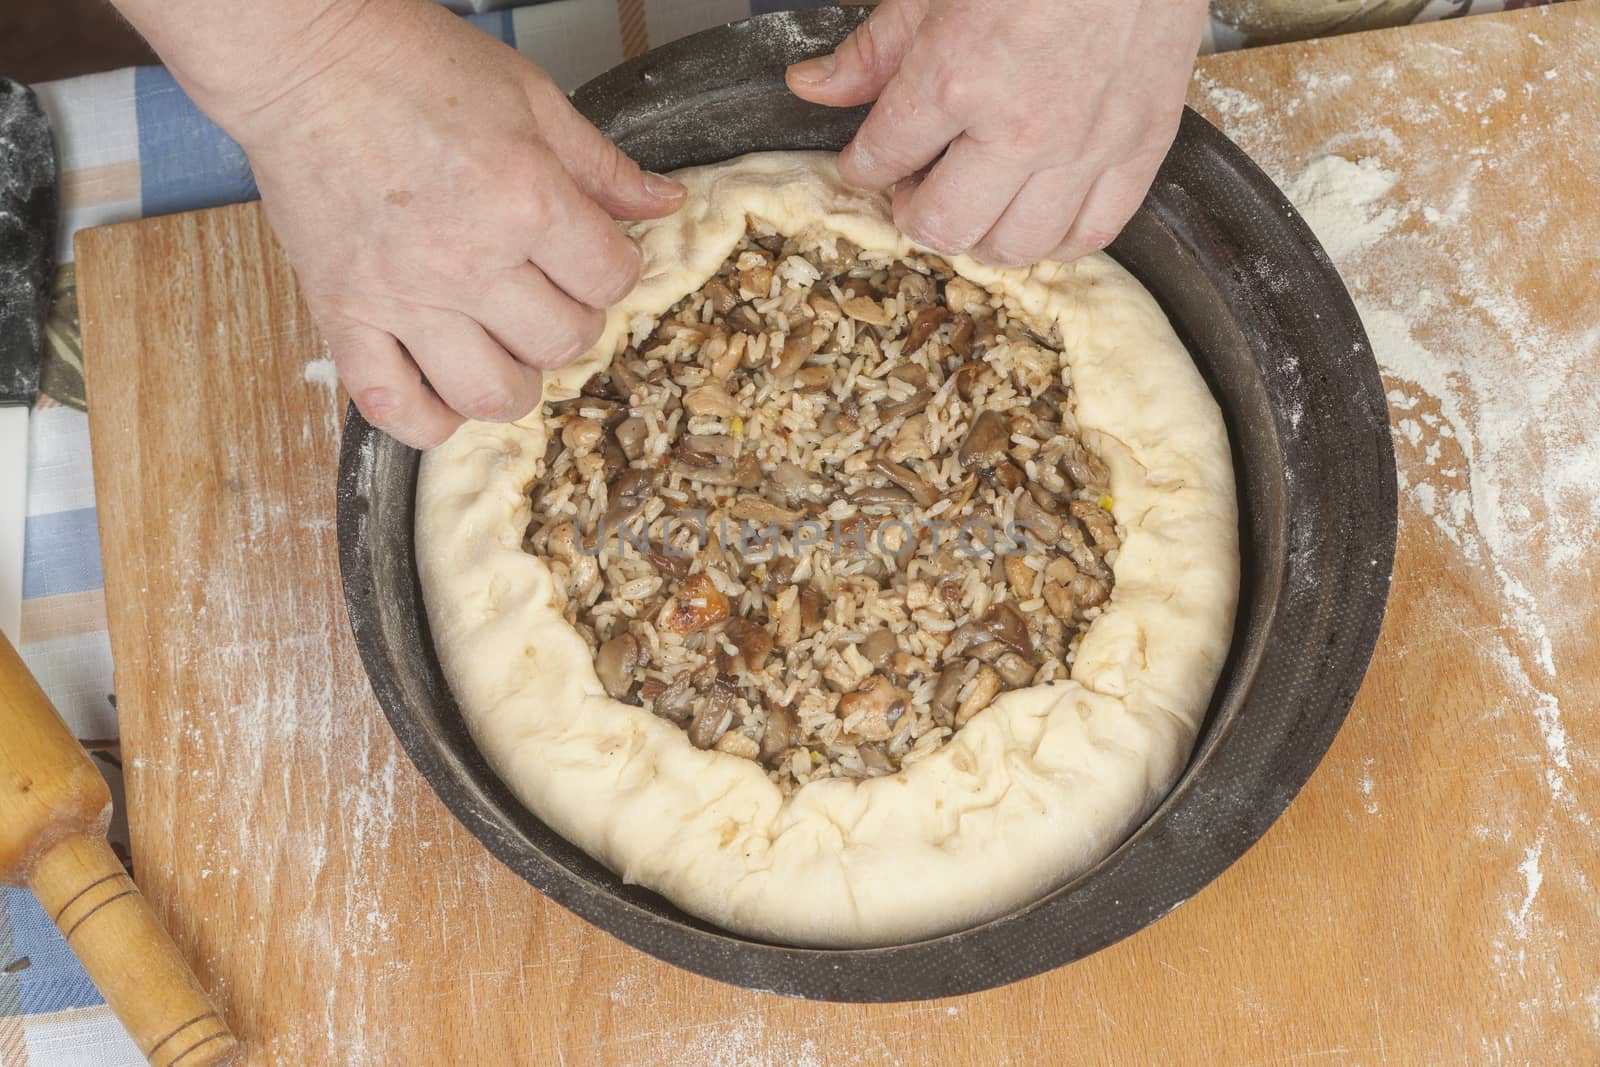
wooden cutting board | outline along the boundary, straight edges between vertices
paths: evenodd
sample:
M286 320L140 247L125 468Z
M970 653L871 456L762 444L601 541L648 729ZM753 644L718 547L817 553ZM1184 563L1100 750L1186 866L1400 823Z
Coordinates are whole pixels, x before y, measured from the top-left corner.
M1206 59L1193 99L1282 180L1329 152L1356 162L1363 200L1337 190L1315 201L1386 366L1405 490L1393 602L1373 669L1346 726L1310 785L1262 842L1212 886L1150 929L1068 969L986 994L926 1004L833 1007L721 987L651 960L544 901L458 827L402 755L369 691L347 630L336 567L333 484L343 399L257 204L87 231L77 241L103 547L138 877L261 1064L1146 1062L1589 1062L1600 1047L1600 954L1596 950L1600 623L1591 561L1593 427L1600 424L1600 133L1600 4L1573 4Z

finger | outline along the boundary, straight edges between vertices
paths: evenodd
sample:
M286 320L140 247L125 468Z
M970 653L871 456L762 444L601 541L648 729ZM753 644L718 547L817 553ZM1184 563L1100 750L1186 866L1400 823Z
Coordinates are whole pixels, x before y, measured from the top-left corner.
M922 91L917 77L902 71L881 95L855 136L840 154L838 164L841 176L851 185L868 190L885 189L932 163L964 129L963 120L929 104L930 95Z
M1103 249L1112 242L1143 202L1158 170L1161 156L1138 158L1107 170L1094 181L1064 239L1048 257L1066 262Z
M1091 177L1074 168L1056 168L1035 174L1025 183L995 224L971 252L975 257L999 266L1014 267L1034 263L1050 254L1064 239L1084 199Z
M570 297L593 308L606 308L622 299L635 285L640 271L640 254L636 245L622 233L607 213L591 200L559 166L552 166L531 218L529 259L543 271L546 277Z
M662 175L644 171L561 97L549 109L548 139L551 146L582 193L614 219L640 220L670 215L682 205L687 192L681 183Z
M542 390L542 372L519 363L476 322L457 312L437 311L423 314L401 332L401 338L439 397L457 413L471 419L493 422L511 422L528 414L539 401Z
M995 225L1030 177L1030 166L1019 157L962 135L955 140L923 180L906 180L895 187L894 218L902 231L923 245L949 256L966 251L983 238ZM1068 217L1057 234L1064 232Z
M528 368L551 369L566 365L590 349L599 338L605 323L605 313L574 301L555 286L530 262L520 267L500 274L491 282L474 308L475 316L495 341Z
M927 12L928 0L886 0L832 53L791 65L786 72L786 81L791 90L802 99L829 106L855 106L876 99L900 67Z
M425 384L420 369L403 351L394 337L382 331L349 321L324 329L342 383L361 414L374 426L412 448L429 449L443 442L464 421Z

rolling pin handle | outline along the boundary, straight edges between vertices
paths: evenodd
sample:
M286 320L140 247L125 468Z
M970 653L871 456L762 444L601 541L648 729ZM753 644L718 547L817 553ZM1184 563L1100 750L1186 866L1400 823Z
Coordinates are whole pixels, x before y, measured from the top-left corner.
M107 785L5 636L0 633L0 884L29 887L58 927L113 1011L154 1067L215 1067L234 1062L240 1047L103 836L112 803Z
M217 1067L234 1062L240 1047L107 842L96 836L76 836L58 845L39 860L31 872L30 887L71 946L107 1002L154 1067Z

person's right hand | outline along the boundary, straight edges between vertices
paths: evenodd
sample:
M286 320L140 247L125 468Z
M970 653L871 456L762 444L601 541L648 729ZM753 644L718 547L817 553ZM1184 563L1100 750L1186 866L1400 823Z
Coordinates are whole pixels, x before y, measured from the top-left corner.
M567 364L596 342L607 306L624 296L638 279L639 251L612 220L662 217L682 204L682 186L642 171L577 113L548 76L513 50L428 2L331 6L357 12L307 45L284 85L250 94L250 103L211 100L209 109L242 144L251 160L269 217L297 272L303 294L328 343L349 396L370 422L407 444L426 449L445 440L463 418L505 421L525 416L540 399L542 370Z

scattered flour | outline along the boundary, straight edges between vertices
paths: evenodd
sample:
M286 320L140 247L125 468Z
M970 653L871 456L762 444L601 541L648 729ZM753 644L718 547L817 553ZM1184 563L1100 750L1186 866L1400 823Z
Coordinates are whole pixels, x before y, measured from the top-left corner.
M1363 758L1363 772L1359 782L1359 788L1364 800L1364 809L1367 814L1377 814L1379 810L1379 805L1375 797L1374 758L1370 756Z
M1457 712L1473 728L1533 730L1543 750L1532 753L1544 785L1542 798L1502 787L1486 767L1472 810L1454 813L1465 821L1460 845L1478 851L1504 902L1505 928L1486 946L1498 976L1523 975L1539 993L1511 1006L1536 1030L1542 1020L1584 1010L1600 1026L1600 991L1562 989L1562 964L1584 933L1562 929L1545 909L1586 882L1562 841L1590 839L1595 759L1568 731L1591 714L1583 698L1587 668L1570 651L1595 624L1593 593L1600 581L1592 550L1600 536L1600 326L1593 304L1593 232L1558 221L1591 178L1592 126L1538 99L1565 78L1595 80L1592 72L1571 69L1506 89L1463 78L1443 79L1441 92L1400 92L1380 66L1345 91L1340 111L1370 116L1328 137L1311 159L1290 138L1295 114L1323 105L1328 86L1308 74L1290 98L1260 97L1196 78L1198 95L1222 128L1268 171L1310 224L1351 289L1386 384L1403 498L1402 522L1425 521L1480 575L1478 590L1499 612L1498 626L1460 631L1460 652L1502 680L1498 701ZM1436 606L1446 627L1455 595L1418 574L1407 595ZM1418 129L1449 127L1459 152L1414 149ZM1368 757L1355 784L1368 814L1376 814L1380 781ZM1461 58L1417 55L1417 63L1462 64ZM1519 1060L1507 1033L1495 1054Z
M338 377L334 362L329 358L324 357L307 362L304 367L303 378L308 383L325 386L331 390L338 387Z
M1393 229L1407 207L1382 205L1383 198L1395 187L1396 176L1369 157L1354 162L1337 155L1327 155L1315 160L1285 184L1284 190L1322 241L1331 258L1338 262L1375 243Z

